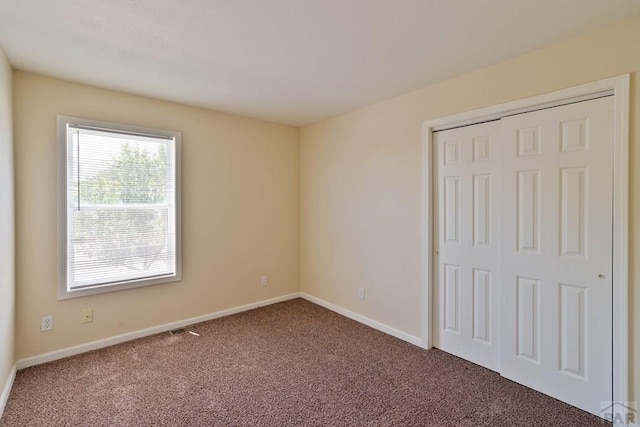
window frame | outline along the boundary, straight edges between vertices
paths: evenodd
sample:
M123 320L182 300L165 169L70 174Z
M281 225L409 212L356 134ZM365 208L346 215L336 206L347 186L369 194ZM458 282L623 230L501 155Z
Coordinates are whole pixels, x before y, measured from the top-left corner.
M57 149L58 153L57 190L58 218L58 300L87 296L166 283L182 281L182 257L181 172L181 132L123 124L68 116L57 115ZM68 204L67 179L68 153L67 128L68 124L92 127L109 131L160 137L174 139L175 183L175 274L158 277L137 279L93 286L74 290L69 289L67 276L68 248Z

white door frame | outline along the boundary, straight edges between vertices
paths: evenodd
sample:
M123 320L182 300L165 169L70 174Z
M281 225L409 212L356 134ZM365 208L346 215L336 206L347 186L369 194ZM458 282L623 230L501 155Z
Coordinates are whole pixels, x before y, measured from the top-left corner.
M432 331L435 324L432 314L433 298L433 282L432 278L434 229L433 194L435 162L433 156L433 131L498 119L502 116L545 108L593 98L607 94L614 95L613 187L613 370L613 400L617 402L627 402L629 394L629 365L628 248L629 150L629 75L627 74L554 92L427 121L423 122L423 136L422 153L423 165L422 260L423 342L426 349L432 348Z

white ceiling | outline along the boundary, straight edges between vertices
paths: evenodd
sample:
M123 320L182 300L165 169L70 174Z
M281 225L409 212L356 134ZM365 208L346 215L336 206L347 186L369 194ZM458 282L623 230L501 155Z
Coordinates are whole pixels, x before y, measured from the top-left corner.
M640 14L640 0L0 0L0 43L15 68L94 85L292 125L304 125L431 84Z

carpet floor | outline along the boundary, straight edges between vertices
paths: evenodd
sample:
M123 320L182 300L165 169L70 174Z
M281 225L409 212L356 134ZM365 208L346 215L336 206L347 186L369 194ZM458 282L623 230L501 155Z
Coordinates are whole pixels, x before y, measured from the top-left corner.
M195 330L200 336L184 333L178 335L160 334L22 370L17 375L0 426L381 426L602 426L607 424L599 418L503 378L493 372L435 349L427 351L382 333L301 299L296 299L199 324Z

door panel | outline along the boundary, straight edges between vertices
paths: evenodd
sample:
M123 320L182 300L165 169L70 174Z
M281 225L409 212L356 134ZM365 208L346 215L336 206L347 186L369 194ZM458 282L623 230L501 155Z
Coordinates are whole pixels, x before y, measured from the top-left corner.
M499 350L498 346L499 330L499 292L496 281L499 276L499 190L494 187L500 182L498 174L500 166L496 145L500 130L498 121L479 125L435 133L434 153L437 163L435 197L438 237L435 267L436 286L434 300L438 302L434 311L436 330L434 334L434 346L493 370L498 370Z
M517 247L519 252L539 252L540 212L540 170L528 170L524 171L518 171L517 176L517 234L518 242Z
M540 362L539 351L539 336L540 332L539 313L539 302L540 298L539 293L539 280L530 278L520 277L516 277L516 302L517 306L516 331L517 348L516 352L517 356L534 362ZM510 341L507 338L506 342Z
M473 311L474 315L473 322L473 339L481 341L490 345L493 332L491 326L491 294L497 291L491 288L491 272L487 270L473 268Z
M613 130L613 100L609 97L508 117L502 119L503 165L501 279L501 375L598 415L602 402L612 400L612 148Z

